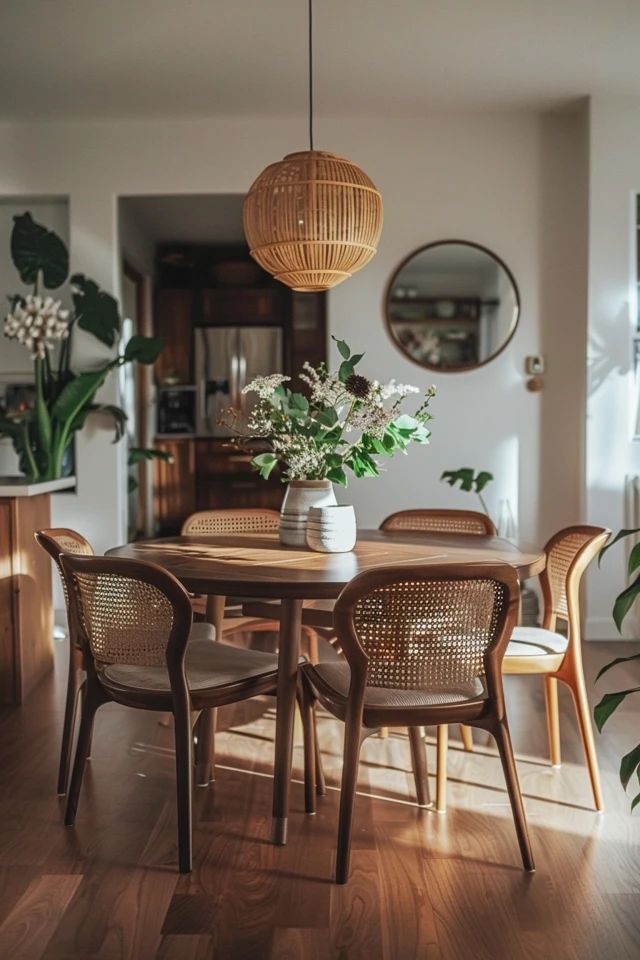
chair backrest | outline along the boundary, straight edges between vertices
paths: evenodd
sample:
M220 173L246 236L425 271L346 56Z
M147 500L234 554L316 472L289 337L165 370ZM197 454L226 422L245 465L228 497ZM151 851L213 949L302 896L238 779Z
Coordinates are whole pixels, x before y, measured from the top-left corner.
M569 622L569 637L571 642L580 642L579 589L582 576L593 559L597 556L609 537L611 531L606 528L586 525L578 525L561 529L545 545L546 566L540 578L544 601L544 615L543 626L554 631L558 617Z
M68 611L68 598L66 581L61 567L60 558L63 553L86 556L93 556L95 552L89 542L80 533L68 528L47 528L35 532L34 536L39 545L48 553L55 563L60 576L66 605Z
M277 532L279 524L280 516L276 510L253 508L243 509L225 509L201 511L191 515L184 521L181 531L181 535L214 535Z
M381 530L427 531L450 534L496 536L496 530L492 520L485 514L477 511L471 511L447 509L410 509L397 512L387 517L380 525Z
M334 624L344 654L351 667L352 692L366 684L378 687L409 689L444 689L485 677L488 692L501 691L501 661L517 616L519 593L518 577L513 567L499 563L488 562L473 564L447 563L377 568L356 576L339 595L334 612Z
M146 666L166 666L179 678L192 620L190 597L175 577L155 564L113 557L83 557L63 554L60 560L69 595L69 608L79 642L86 656L97 668L112 663Z

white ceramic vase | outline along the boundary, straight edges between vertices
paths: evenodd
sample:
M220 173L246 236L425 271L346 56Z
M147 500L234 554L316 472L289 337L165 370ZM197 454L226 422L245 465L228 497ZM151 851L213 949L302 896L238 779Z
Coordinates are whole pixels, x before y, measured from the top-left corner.
M306 536L307 544L312 550L327 553L341 553L353 550L357 536L355 512L353 506L349 505L312 506L308 513Z
M312 506L324 506L337 505L332 484L329 480L293 480L288 483L281 510L279 532L280 541L285 545L302 547L306 546L306 529L309 510Z

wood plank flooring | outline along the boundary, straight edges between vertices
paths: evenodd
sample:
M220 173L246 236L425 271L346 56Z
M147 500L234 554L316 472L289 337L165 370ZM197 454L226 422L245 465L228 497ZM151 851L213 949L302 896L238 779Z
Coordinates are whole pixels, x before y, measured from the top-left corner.
M401 730L364 744L356 809L351 880L345 887L332 884L341 762L341 726L324 714L319 717L319 732L329 789L314 818L304 816L301 783L294 784L288 846L276 849L269 843L274 721L272 700L222 714L216 784L195 791L194 870L188 877L176 873L172 732L157 716L110 705L98 713L93 751L74 829L64 828L55 783L62 717L66 650L58 645L56 676L44 680L22 708L3 708L0 717L0 959L5 960L299 960L532 960L623 960L640 956L640 812L633 818L617 778L618 757L638 740L638 705L629 700L597 739L606 800L605 815L595 814L569 698L561 691L563 767L556 771L547 764L542 684L534 678L508 678L507 691L513 737L538 870L534 876L523 875L499 762L487 736L475 732L476 751L467 755L453 738L449 756L449 810L444 815L415 807L407 738ZM605 660L626 650L620 643L587 645L588 684ZM295 775L299 780L303 753L298 737L294 751ZM428 737L429 769L435 770L434 740ZM632 665L622 681L635 679Z

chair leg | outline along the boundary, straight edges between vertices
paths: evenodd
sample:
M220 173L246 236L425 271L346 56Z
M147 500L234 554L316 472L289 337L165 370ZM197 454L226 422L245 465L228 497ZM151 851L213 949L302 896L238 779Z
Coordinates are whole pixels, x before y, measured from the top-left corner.
M437 812L445 812L447 805L447 761L448 739L448 725L438 725L436 732L437 766L436 779L436 808Z
M310 663L315 664L319 663L318 639L318 635L315 630L307 626L302 626L302 632L303 636L306 640L307 652L308 658Z
M64 823L68 826L72 826L75 822L78 803L85 767L91 744L95 714L102 701L85 686L85 692L82 698L82 708L80 726L71 779L68 791Z
M196 751L196 785L206 787L215 779L215 733L217 714L217 709L206 709L201 712L196 725L197 746Z
M558 691L558 683L556 677L544 676L544 685L547 725L549 748L550 762L553 767L561 767L560 731L559 724Z
M473 752L474 742L473 744L472 728L466 725L460 724L460 731L461 737L463 744L464 750L467 752Z
M189 873L192 868L192 739L191 717L188 710L178 711L174 714L177 804L179 873Z
M61 747L57 785L57 794L61 796L66 794L69 777L75 724L82 685L78 681L78 672L75 665L71 663L69 673L66 696Z
M571 691L577 716L582 742L588 769L595 807L597 811L602 812L604 808L599 773L597 758L591 723L590 710L583 675L576 675L566 682Z
M304 752L304 781L305 813L314 815L316 811L316 745L314 707L312 698L305 688L304 681L299 680L297 697L303 728Z
M316 792L318 796L326 796L326 785L318 736L316 710L314 705L314 721L313 726L314 746L315 768L315 774Z
M360 722L346 723L345 728L343 767L341 786L336 865L336 884L345 884L348 878L349 868L353 811L357 783L362 729Z
M424 740L424 727L409 727L408 729L417 801L419 807L427 807L430 803L430 793L428 779L428 773Z
M531 847L512 746L509 729L505 718L501 721L497 721L492 732L495 738L500 756L512 810L519 845L524 868L531 873L535 870L535 865Z

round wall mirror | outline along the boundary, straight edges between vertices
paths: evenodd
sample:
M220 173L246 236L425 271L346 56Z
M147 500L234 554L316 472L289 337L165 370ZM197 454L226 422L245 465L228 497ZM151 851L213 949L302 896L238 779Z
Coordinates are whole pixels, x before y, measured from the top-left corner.
M471 242L448 240L427 245L414 252L401 263L392 277L387 290L385 305L387 327L394 343L409 359L424 367L444 372L473 369L490 361L506 347L517 326L520 307L518 288L510 271L504 262L489 250Z

